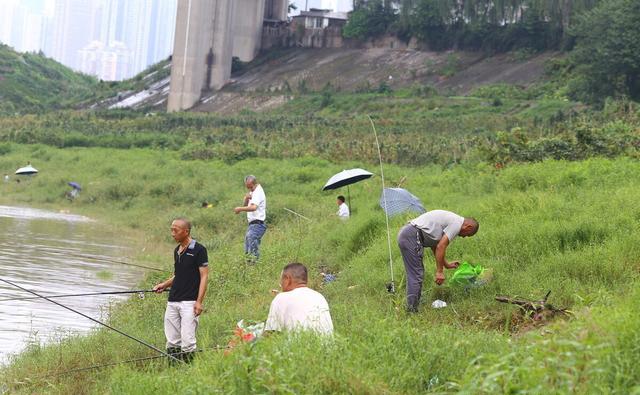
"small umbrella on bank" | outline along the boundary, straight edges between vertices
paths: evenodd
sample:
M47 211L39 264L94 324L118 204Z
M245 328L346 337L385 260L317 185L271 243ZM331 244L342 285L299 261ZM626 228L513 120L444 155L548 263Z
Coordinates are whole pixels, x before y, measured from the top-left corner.
M79 190L83 190L82 189L81 185L76 182L68 182L68 185L75 189Z
M415 212L421 214L426 211L420 200L414 195L405 189L401 188L385 188L380 198L379 204L388 216L392 216L409 211ZM386 208L385 205L385 196L386 198Z
M323 188L323 191L336 189L344 186L348 186L355 183L369 178L373 176L373 173L360 168L355 168L353 169L345 170L332 176L327 182ZM350 199L350 192L348 188L348 203L351 208Z
M17 169L15 173L17 175L31 175L39 173L37 172L39 171L29 164L27 166Z

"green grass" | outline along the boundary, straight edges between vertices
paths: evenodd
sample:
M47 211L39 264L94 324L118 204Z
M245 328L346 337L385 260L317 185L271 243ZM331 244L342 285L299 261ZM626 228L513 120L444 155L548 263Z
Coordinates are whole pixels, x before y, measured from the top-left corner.
M108 82L100 81L94 77L77 72L40 53L17 53L10 47L0 43L0 115L43 113L65 109L80 108L106 98L115 96L120 92L144 89L154 82L161 80L169 75L170 69L165 67L169 61L163 61L151 66L129 80Z
M335 340L327 342L311 337L273 336L225 355L219 351L204 352L191 367L169 368L159 361L56 376L55 372L154 354L150 351L112 332L97 330L89 336L65 339L45 347L33 346L0 373L0 381L16 393L423 393L639 393L640 295L640 234L635 231L640 222L637 197L640 192L640 163L627 157L514 164L499 170L487 163L472 162L447 168L434 165L415 167L387 165L384 172L390 185L406 176L403 186L421 198L427 209L441 208L476 217L482 225L476 237L457 240L449 248L448 257L478 263L495 270L492 283L470 291L433 285L434 258L426 257L425 304L417 316L404 313L404 271L398 249L392 239L394 273L399 289L396 295L386 293L389 271L384 218L377 204L380 187L378 176L351 187L354 216L346 224L334 218L336 193L322 193L320 189L332 173L363 163L329 161L308 156L290 159L251 159L228 163L218 160L181 160L179 152L159 149L55 148L43 145L10 145L0 157L0 169L12 170L30 160L42 173L27 182L2 185L0 201L55 209L64 208L141 232L152 250L142 258L169 270L172 245L167 225L174 216L184 215L193 219L195 236L210 249L211 274L205 312L198 332L199 346L207 349L226 344L238 319L264 320L283 264L296 260L309 265L312 285L328 298L336 331ZM246 219L231 212L244 195L242 179L248 173L257 174L267 192L269 228L263 242L263 260L256 266L245 266L241 254ZM164 296L150 296L142 300L136 298L111 308L110 323L162 348ZM525 330L531 323L517 320L517 309L492 300L498 293L539 299L550 289L552 304L573 310L575 318ZM62 197L70 178L86 187L78 200L69 204ZM322 286L319 271L337 272L338 281ZM313 223L300 222L283 208L287 207L313 219ZM436 311L427 305L436 298L447 300L449 307ZM391 220L392 238L408 217ZM149 286L169 274L147 276L142 285ZM202 200L215 202L212 209L199 209Z

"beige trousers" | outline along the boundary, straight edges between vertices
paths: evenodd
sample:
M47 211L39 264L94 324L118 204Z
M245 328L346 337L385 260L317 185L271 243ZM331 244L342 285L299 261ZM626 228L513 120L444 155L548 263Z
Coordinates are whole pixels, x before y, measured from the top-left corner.
M191 352L196 350L196 334L199 318L195 316L194 309L195 301L183 301L181 302L168 302L164 318L164 329L167 341L166 348L180 347L183 352Z

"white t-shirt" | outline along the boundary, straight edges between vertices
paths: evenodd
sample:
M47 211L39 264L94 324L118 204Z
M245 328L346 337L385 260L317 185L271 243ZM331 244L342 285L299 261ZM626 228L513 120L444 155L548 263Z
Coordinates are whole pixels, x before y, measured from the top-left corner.
M251 194L251 198L248 203L248 205L254 204L258 207L256 210L251 212L247 212L247 218L249 222L257 220L265 221L266 217L266 197L263 189L259 183Z
M331 335L333 332L333 326L328 304L323 295L318 292L307 287L300 287L287 292L280 293L273 299L264 330L281 331L310 330L320 334Z
M341 219L349 218L350 214L349 208L346 203L342 203L339 207L337 214Z

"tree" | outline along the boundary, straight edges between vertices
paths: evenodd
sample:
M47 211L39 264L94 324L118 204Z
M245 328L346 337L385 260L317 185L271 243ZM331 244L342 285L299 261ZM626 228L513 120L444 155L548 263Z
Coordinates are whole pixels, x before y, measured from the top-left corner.
M371 0L359 3L358 8L352 12L348 21L343 30L343 35L348 38L366 39L375 37L386 33L391 25L396 21L397 17L395 10L388 0Z
M588 102L601 103L608 97L616 97L627 96L635 100L640 100L640 0L610 0L602 3L594 9L581 16L573 32L576 41L576 45L571 55L572 62L575 66L577 78L572 82L571 86L574 97Z

